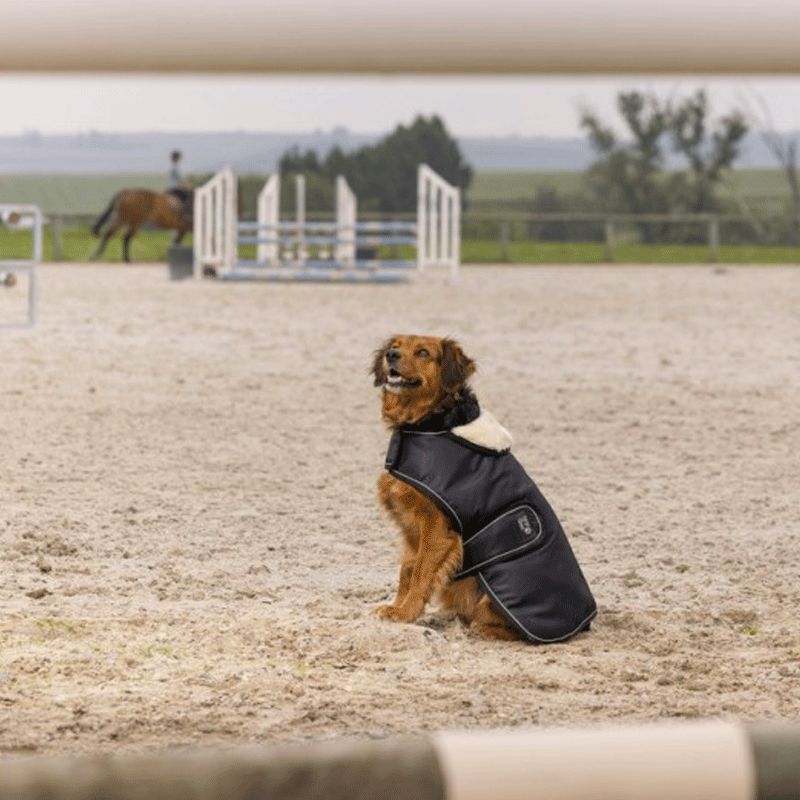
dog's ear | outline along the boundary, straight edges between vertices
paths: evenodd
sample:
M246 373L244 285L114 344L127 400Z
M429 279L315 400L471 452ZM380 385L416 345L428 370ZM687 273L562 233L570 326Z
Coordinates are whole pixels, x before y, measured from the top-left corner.
M460 345L454 340L446 338L441 342L442 350L441 372L443 388L449 393L456 392L461 389L469 378L476 370L476 363L465 354Z
M395 337L393 337L386 340L382 346L374 352L372 365L370 369L370 374L372 374L374 381L374 386L380 386L384 384L386 380L386 375L384 369L384 357L387 351L390 347Z

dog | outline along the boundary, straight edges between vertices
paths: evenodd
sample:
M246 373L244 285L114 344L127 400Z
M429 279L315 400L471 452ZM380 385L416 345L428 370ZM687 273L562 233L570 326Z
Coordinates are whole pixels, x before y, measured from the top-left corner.
M417 620L433 597L482 637L500 640L522 639L537 643L562 641L587 628L596 612L596 605L553 510L510 452L511 436L487 411L482 411L469 383L477 365L454 339L399 334L388 339L374 354L371 370L375 386L381 388L381 416L393 433L383 475L378 480L378 500L402 534L403 547L398 587L394 601L377 609L379 619L409 623Z

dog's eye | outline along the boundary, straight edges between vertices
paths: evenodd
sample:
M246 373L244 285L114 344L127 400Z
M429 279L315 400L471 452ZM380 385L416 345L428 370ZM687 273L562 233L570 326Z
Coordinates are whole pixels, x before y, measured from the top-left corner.
M420 348L416 350L415 355L419 357L427 357L430 355L428 350L424 348Z

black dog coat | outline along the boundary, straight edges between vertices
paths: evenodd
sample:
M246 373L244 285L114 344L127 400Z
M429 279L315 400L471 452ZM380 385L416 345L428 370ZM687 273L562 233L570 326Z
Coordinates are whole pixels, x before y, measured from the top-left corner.
M446 514L463 541L463 565L455 580L474 574L498 611L529 641L541 644L562 641L587 628L596 613L596 603L555 513L527 473L510 452L510 436L486 411L471 424L435 432L408 426L392 434L384 466L396 478L424 492ZM493 440L487 446L478 435L466 438L474 425L494 426ZM502 432L499 447L496 433Z

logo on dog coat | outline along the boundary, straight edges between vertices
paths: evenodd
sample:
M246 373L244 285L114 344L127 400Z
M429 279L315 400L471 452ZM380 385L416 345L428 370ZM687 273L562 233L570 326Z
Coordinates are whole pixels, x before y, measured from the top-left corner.
M525 514L522 514L517 517L517 523L520 529L525 536L531 536L533 533L533 529L531 523L529 519Z

